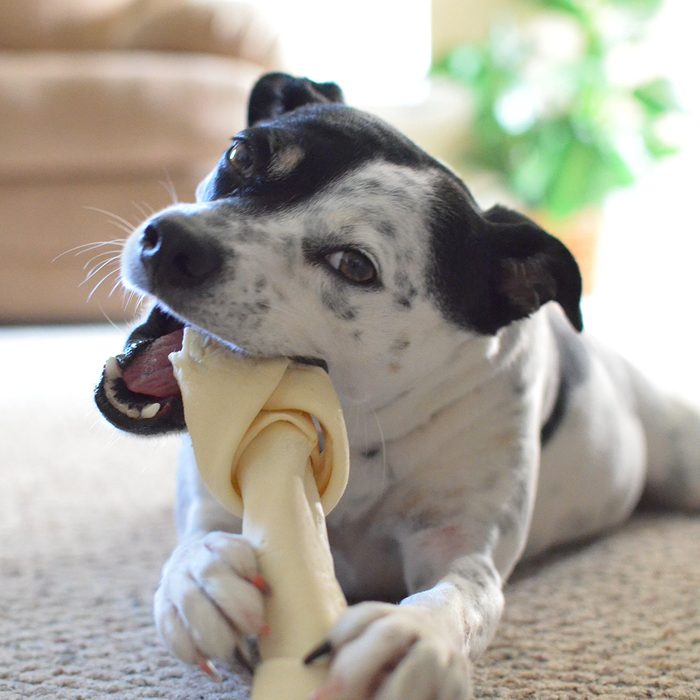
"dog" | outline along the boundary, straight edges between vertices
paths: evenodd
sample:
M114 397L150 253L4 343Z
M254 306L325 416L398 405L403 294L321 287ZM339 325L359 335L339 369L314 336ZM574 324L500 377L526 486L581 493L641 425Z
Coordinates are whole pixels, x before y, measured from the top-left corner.
M338 393L346 418L352 454L348 490L327 523L338 579L352 605L312 656L330 653L330 678L313 700L458 700L470 695L469 660L478 657L493 638L504 606L503 586L518 562L564 544L595 537L625 520L642 499L686 511L700 510L700 415L654 388L626 362L582 333L580 271L569 249L526 217L499 205L484 212L457 176L383 121L345 105L338 86L276 73L262 77L250 94L248 122L198 189L196 204L174 204L146 220L126 241L121 260L124 284L156 300L148 318L130 334L123 352L108 360L95 394L98 408L116 427L143 435L185 430L182 401L166 355L181 346L183 326L190 326L253 357L285 356L326 368ZM180 542L164 567L154 606L157 629L172 654L191 664L249 658L248 640L266 632L263 607L266 592L257 575L255 553L240 534L240 522L223 510L201 484L186 435L178 475L177 519Z

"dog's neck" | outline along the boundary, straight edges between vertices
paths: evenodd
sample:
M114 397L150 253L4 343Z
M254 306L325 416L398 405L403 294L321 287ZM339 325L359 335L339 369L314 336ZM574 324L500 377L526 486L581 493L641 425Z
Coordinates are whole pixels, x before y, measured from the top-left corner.
M366 446L372 442L372 434L375 430L368 430L368 425L374 423L383 443L389 443L398 440L425 425L444 408L468 397L476 392L487 390L488 383L494 377L502 378L505 369L511 368L515 374L521 371L524 326L531 324L530 319L514 323L493 336L464 335L454 346L443 362L426 372L416 367L410 383L393 387L391 393L376 395L367 401L357 401L341 394L340 399L348 421L348 430L351 446ZM357 415L364 415L365 420L357 420Z

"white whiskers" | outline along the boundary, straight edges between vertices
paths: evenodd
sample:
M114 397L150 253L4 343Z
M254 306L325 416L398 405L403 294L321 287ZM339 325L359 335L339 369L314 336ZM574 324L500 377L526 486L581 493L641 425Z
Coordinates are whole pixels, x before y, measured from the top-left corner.
M108 256L119 255L121 251L115 249L111 249L106 251L103 251L91 257L83 266L83 270L85 270L92 265L96 263L97 260L104 258Z
M153 208L147 203L143 201L141 202L132 201L132 204L142 218L146 219L152 216L155 212Z
M119 238L106 241L91 242L78 245L62 252L53 258L51 262L53 263L65 256L72 253L77 256L105 246L112 245L118 246L120 251L123 246L126 239L124 238Z
M177 194L176 189L173 182L168 170L164 168L165 175L166 179L165 181L160 181L159 183L165 190L173 205L178 204L179 200Z
M108 217L108 223L111 223L127 233L130 234L138 225L131 222L125 218L111 211L91 206L85 206L84 208L88 210L103 214Z
M87 301L90 301L94 295L97 291L107 279L120 272L119 268L117 267L106 274L101 278L93 288L89 294L88 293Z
M118 253L101 262L97 264L89 271L84 279L79 286L83 286L85 284L97 274L106 267L113 264L120 259L121 255L122 254Z
M120 273L120 261L124 246L128 237L139 225L111 211L87 205L85 209L99 213L107 217L107 223L116 227L125 233L126 237L84 243L73 247L58 254L51 262L55 262L67 255L79 256L89 254L87 261L81 265L86 274L78 286L82 287L93 281L94 283L87 296L86 301L90 301L104 284L111 280L112 286L107 296L112 297L119 287L123 287L123 306L125 310L136 300L134 311L136 312L146 297L134 290L127 289L124 285ZM154 211L152 207L145 202L132 202L142 219L153 215ZM111 322L104 310L100 307L104 316Z

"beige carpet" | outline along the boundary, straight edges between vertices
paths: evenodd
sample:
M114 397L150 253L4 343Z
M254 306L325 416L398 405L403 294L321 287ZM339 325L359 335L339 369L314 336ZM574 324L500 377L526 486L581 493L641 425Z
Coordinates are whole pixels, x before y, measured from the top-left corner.
M157 698L203 700L247 698L245 682L232 675L221 686L171 660L160 647L151 622L150 602L160 566L174 542L171 507L174 489L173 459L177 444L171 440L144 441L123 436L103 425L90 404L89 393L104 354L117 349L122 336L114 331L94 330L75 332L5 332L0 334L0 619L0 698ZM507 590L507 614L494 644L476 670L477 698L700 698L700 519L674 515L643 515L604 540L556 556L520 572Z

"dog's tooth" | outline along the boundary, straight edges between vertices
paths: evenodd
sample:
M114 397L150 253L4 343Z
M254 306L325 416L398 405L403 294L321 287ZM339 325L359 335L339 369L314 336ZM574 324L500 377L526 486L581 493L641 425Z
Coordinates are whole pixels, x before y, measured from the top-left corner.
M104 391L108 401L121 413L130 418L144 418L140 409L132 407L124 403L117 398L117 393L115 388L116 380L106 377L104 384ZM144 407L147 412L146 418L152 418L160 409L160 404L154 403ZM155 411L152 416L149 413L153 411Z
M139 416L143 419L150 419L156 416L159 411L160 411L161 405L160 403L152 403L142 408Z
M116 398L116 393L114 385L115 379L106 378L106 380L104 383L104 390L107 397L113 405L119 403Z
M110 357L107 361L105 365L105 378L112 380L117 379L122 377L122 371L115 357Z
M192 359L198 362L202 362L204 358L206 345L206 337L187 327L185 330L186 346L183 342L183 347Z
M116 396L115 385L115 380L107 379L104 383L104 391L109 403L123 414L131 418L140 418L140 413L139 409L129 407L128 405L118 400Z
M132 419L149 419L155 417L161 408L161 403L152 403L147 405L140 409L129 405L123 402L118 399L116 390L117 380L122 377L121 369L118 364L117 359L113 357L108 359L105 365L105 380L103 386L105 395L111 405L123 414Z

